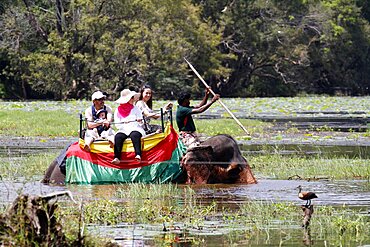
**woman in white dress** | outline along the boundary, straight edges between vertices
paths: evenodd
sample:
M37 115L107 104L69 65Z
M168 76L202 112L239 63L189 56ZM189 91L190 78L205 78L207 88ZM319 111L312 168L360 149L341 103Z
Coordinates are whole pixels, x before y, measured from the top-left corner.
M157 113L152 110L152 99L153 93L151 87L148 85L144 85L141 90L139 100L136 104L136 105L141 111L143 115L144 119L144 128L147 134L161 131L161 126L157 125L150 124L151 119L157 119L161 117L160 113ZM165 110L167 110L172 107L173 104L170 102L165 105Z
M115 111L114 116L114 121L118 130L117 131L114 140L114 158L111 163L115 164L119 164L121 161L121 153L124 141L129 137L130 137L133 143L134 148L135 152L135 160L139 162L141 161L141 138L146 134L142 126L143 118L142 114L140 109L134 105L134 103L140 94L135 92L128 89L124 89L121 93L120 98L116 102L120 104Z

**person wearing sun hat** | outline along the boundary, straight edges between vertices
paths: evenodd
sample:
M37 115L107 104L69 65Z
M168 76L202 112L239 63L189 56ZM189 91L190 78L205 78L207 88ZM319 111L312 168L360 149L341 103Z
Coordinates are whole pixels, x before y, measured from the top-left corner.
M121 153L124 141L129 137L130 137L133 143L134 148L135 152L135 160L139 162L141 161L141 138L146 134L142 126L143 121L143 117L141 112L138 107L135 106L134 102L138 100L139 94L135 92L128 89L124 89L120 94L120 98L115 102L120 104L115 111L114 116L115 121L117 129L114 140L114 158L111 163L115 164L119 164L121 161Z
M111 125L113 115L112 112L112 108L106 105L105 104L106 95L104 95L101 91L97 91L92 94L91 100L92 98L92 105L88 107L85 111L85 118L87 122L87 129L86 133L92 133L92 132L95 128L108 129L110 128L110 123ZM90 144L98 137L89 138L92 137L88 135L85 139L87 139L85 141L84 150L90 152ZM102 121L95 121L98 119L97 112L101 110L106 110L107 114L106 115L106 119Z

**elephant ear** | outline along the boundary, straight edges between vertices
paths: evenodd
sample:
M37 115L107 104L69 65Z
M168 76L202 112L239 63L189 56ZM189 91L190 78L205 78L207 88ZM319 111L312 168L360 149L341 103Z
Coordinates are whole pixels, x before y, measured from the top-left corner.
M192 147L187 150L187 153L189 153L191 152L195 154L202 154L202 156L212 157L213 153L213 149L212 146L206 145L202 145L198 146Z

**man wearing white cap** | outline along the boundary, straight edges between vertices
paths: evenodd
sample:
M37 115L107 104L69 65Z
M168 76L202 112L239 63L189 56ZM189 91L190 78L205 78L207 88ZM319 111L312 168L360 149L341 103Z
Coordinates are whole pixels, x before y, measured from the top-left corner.
M131 138L134 147L135 153L135 160L140 163L141 159L141 137L145 135L145 132L142 126L143 121L143 117L141 111L138 107L133 104L138 100L139 94L135 92L128 89L124 89L121 93L119 99L115 101L120 104L115 111L114 116L116 126L118 130L116 133L114 141L114 158L111 163L116 165L120 163L122 149L124 141L129 137Z
M97 91L92 94L92 105L85 110L85 117L87 122L87 126L89 130L96 128L108 129L110 126L111 121L112 123L112 108L104 104L104 101L106 97L101 91ZM107 116L106 120L102 121L94 121L97 120L97 114L96 114L99 110L103 110L103 109L107 111ZM84 148L86 151L90 151L89 145L90 147L90 145L93 140L91 140L91 142L89 141L85 144Z

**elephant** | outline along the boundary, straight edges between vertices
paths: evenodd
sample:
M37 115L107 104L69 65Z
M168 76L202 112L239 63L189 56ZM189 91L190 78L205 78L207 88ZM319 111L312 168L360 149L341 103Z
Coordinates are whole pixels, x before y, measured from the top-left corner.
M189 148L181 159L180 164L183 173L173 181L174 183L199 184L208 184L221 183L230 184L234 183L245 184L253 184L257 182L246 160L242 155L237 143L230 135L222 134L211 137L200 144L200 146ZM41 182L48 184L64 184L65 178L65 162L67 150L71 144L70 143L50 165Z
M182 156L181 164L184 170L185 176L185 184L203 184L226 183L231 184L235 183L246 184L255 184L257 181L254 176L248 163L242 155L237 143L230 135L222 134L211 137L200 144L200 146L189 148L183 157Z
M64 184L66 172L65 168L66 154L66 153L68 149L73 143L73 142L66 145L66 146L60 153L57 158L53 160L46 171L42 180L41 179L41 183L48 184Z

